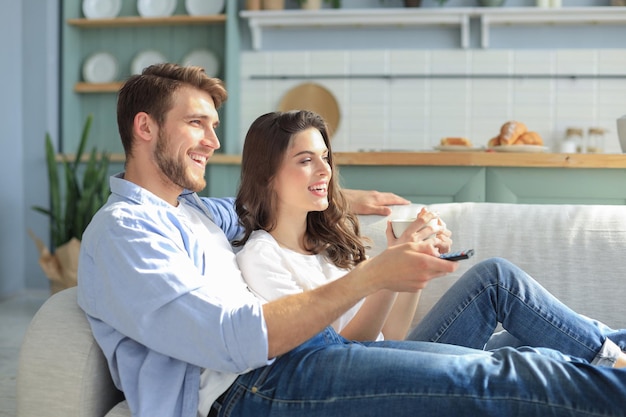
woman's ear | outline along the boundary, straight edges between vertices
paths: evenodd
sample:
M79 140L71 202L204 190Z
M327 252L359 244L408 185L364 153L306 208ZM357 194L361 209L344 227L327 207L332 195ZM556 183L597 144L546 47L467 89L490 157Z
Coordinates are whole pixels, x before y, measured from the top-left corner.
M135 115L133 125L133 132L136 137L141 140L149 142L156 137L158 129L156 124L150 115L144 112L140 112Z

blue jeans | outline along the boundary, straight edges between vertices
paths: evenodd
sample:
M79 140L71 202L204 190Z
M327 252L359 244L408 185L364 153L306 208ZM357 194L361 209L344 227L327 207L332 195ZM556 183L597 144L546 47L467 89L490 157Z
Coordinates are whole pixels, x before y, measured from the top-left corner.
M612 366L621 350L626 348L626 330L616 331L598 322L577 314L553 296L520 268L503 259L493 258L476 265L459 279L445 294L410 334L408 340L429 341L490 350L505 346L527 346L552 348L568 355L583 359L595 365ZM492 335L499 322L506 332Z
M626 405L626 370L591 365L584 357L543 347L503 347L490 351L448 344L414 341L391 341L358 343L345 340L330 327L304 344L277 359L272 365L252 371L239 377L224 397L219 415L224 417L267 416L329 417L340 416L376 417L387 415L397 417L423 415L466 416L623 416ZM452 336L482 347L490 337L489 331L481 328L486 323L493 324L492 315L484 312L477 302L483 296L464 294L470 301L457 308L456 318L471 323L471 315L478 314L476 326L465 328L455 328L456 320L448 320L451 313L442 308L446 316L435 315L442 338ZM505 261L491 260L476 266L463 277L472 285L460 283L453 291L463 294L459 288L476 287L478 282L493 282L493 275L499 277L498 282L508 282L515 269ZM489 284L482 287L491 294L491 307L498 305L493 314L506 322L511 310L504 314L500 311L500 291L526 301L545 295L542 290L536 295L526 293L523 297L511 286ZM555 328L564 330L570 316L552 320L560 324ZM573 336L568 344L577 345L588 337ZM516 301L503 304L509 308L521 308ZM585 324L598 329L604 329L585 319ZM536 285L519 285L524 291ZM492 275L485 281L481 280L482 275ZM593 351L593 346L586 346L586 350ZM481 335L474 335L478 328Z

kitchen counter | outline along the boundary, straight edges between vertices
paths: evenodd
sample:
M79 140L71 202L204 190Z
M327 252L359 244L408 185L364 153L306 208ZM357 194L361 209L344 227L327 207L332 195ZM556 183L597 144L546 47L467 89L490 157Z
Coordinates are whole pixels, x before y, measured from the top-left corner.
M585 168L622 169L626 168L626 154L574 154L552 153L511 153L486 151L476 152L384 152L338 152L334 154L336 163L341 166L357 166L361 165L378 166L447 166L510 167L550 168ZM241 161L241 155L216 154L210 159L210 164L231 165L238 165Z

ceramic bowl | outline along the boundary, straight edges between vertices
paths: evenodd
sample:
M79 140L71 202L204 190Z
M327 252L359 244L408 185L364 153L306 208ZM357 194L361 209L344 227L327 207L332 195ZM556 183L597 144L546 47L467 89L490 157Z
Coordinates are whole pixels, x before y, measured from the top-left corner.
M400 237L410 224L414 222L416 218L410 218L406 219L395 219L391 220L392 229L393 233L396 238ZM428 224L423 227L430 226L434 228L438 226L438 219L432 219Z
M622 152L626 154L626 115L623 116L617 119L616 124L617 122L617 131L620 144Z

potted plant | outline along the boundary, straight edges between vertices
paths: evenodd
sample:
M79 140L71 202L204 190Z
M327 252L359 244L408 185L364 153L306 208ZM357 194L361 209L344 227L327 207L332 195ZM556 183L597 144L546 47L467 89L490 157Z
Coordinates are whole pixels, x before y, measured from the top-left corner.
M98 153L94 146L84 167L82 167L81 160L86 146L93 118L90 114L85 121L79 145L73 160L69 160L66 155L62 155L61 162L63 175L59 176L59 169L55 152L50 135L46 134L45 151L50 193L50 208L36 206L32 208L50 218L50 236L54 253L51 253L42 241L29 231L38 248L40 256L39 263L51 283L51 292L54 293L62 289L76 285L78 256L82 234L95 213L105 202L109 194L108 179L108 170L110 159L107 153Z

